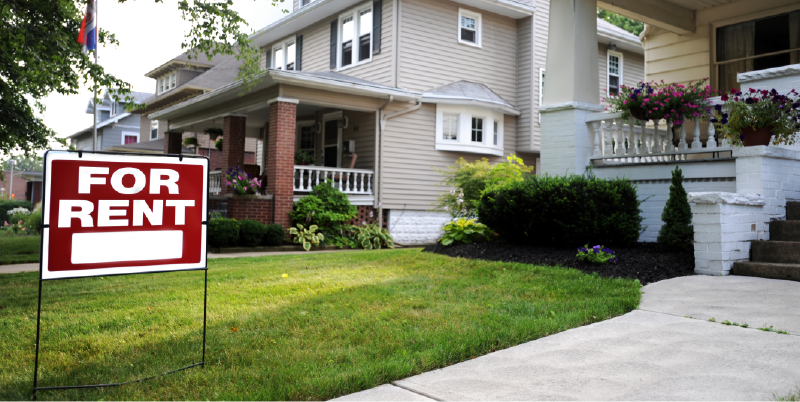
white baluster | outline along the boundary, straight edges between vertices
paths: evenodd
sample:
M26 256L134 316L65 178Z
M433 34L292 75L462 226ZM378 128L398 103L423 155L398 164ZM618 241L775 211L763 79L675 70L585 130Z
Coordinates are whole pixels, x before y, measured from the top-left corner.
M602 152L603 156L608 156L613 154L613 147L611 129L614 120L606 120L601 124L603 124L602 136Z
M706 148L713 149L713 148L717 148L717 142L715 138L715 128L713 124L709 120L708 135L708 139L706 144Z
M680 137L679 148L678 146L679 151L684 151L688 150L688 145L686 141L686 135L685 122L684 120L684 124L681 125L680 130Z
M619 157L623 155L625 150L624 130L625 120L621 119L617 119L615 122L616 129L614 134L615 146L615 155Z
M367 193L370 194L372 193L372 189L371 186L372 182L373 174L369 174L368 176L367 183Z
M700 119L696 117L693 121L694 125L693 133L694 137L691 147L692 150L696 150L702 148L702 144L700 140Z
M338 183L338 187L339 191L343 191L342 184L343 179L342 177L342 173L343 172L339 171L338 178L339 178Z
M654 120L654 123L652 139L652 146L651 150L653 155L659 155L662 153L660 132L659 131L659 120ZM661 161L660 156L655 156L651 159L654 161Z
M633 147L634 129L636 121L633 117L630 117L628 121L629 128L629 132L625 137L627 141L623 144L626 145L625 152L625 156L633 156Z
M599 148L600 138L599 132L600 128L600 122L594 121L596 122L592 122L592 124L594 132L594 136L593 157L597 157L601 155L600 146Z
M361 178L361 183L360 188L362 193L366 193L365 180L367 176L367 174L366 173L362 173Z

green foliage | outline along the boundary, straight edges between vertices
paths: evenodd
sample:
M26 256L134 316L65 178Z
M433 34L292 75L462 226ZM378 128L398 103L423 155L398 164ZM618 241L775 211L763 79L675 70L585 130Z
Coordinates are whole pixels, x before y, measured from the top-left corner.
M314 163L315 158L313 153L308 151L300 151L295 154L295 164L301 165L305 164L309 164L309 165Z
M195 137L188 137L183 139L183 145L187 147L194 146L198 146L198 139Z
M266 231L266 226L260 222L252 220L242 220L238 222L239 224L239 245L246 247L255 247L261 245Z
M29 216L27 222L29 229L32 233L41 233L42 229L42 221L43 215L41 209L32 211Z
M657 242L671 248L684 249L690 247L693 239L692 212L688 200L688 196L682 184L683 180L682 170L677 166L672 174L669 198L663 210L661 218L664 223L659 232Z
M0 200L0 223L10 218L7 213L9 211L13 209L21 207L30 210L32 206L31 201L17 200Z
M351 205L346 195L337 189L333 187L331 181L327 181L316 186L308 196L304 197L294 204L293 210L290 214L290 218L294 224L302 223L308 225L316 225L322 230L328 232L340 232L343 228L343 224L353 219L357 214L357 210L355 206Z
M312 246L319 246L320 242L324 241L325 237L323 233L317 233L318 227L317 225L310 225L307 229L301 224L297 224L297 227L289 228L289 233L294 236L293 243L302 244L304 250L309 251Z
M600 180L593 177L577 175L562 177L545 176L528 176L524 181L516 182L485 192L478 207L479 220L497 232L501 238L509 242L538 245L545 244L572 246L587 243L602 243L614 245L626 245L637 241L641 231L641 212L635 186L627 179Z
M208 231L207 235L209 244L213 247L227 247L238 245L240 232L239 223L235 219L219 218L208 220Z
M355 239L357 246L367 250L376 249L380 249L383 247L394 248L393 239L388 230L381 228L374 224L369 224L365 226L351 226L349 229Z
M0 163L0 171L10 170L9 160L13 159L15 162L14 171L43 171L43 158L39 156L33 155L29 156L19 155L11 157L10 156Z
M619 15L603 9L597 8L597 17L606 21L637 36L643 31L644 25L642 22L634 20L630 18Z
M476 242L487 241L491 240L493 233L489 227L481 223L477 223L475 219L459 218L450 222L443 227L444 233L439 240L442 245L460 244L458 243L470 244Z
M769 90L760 90L751 88L746 91L731 88L731 95L723 94L720 99L726 103L714 107L714 116L711 120L720 135L725 138L732 144L741 146L745 135L743 131L748 130L769 129L773 135L771 143L775 145L793 145L797 140L796 134L800 129L800 95L793 89L785 95L779 94L775 89Z
M506 158L507 162L492 166L486 158L470 163L460 157L453 166L445 170L436 170L444 176L443 184L452 188L450 192L442 194L437 198L436 210L449 212L453 217L468 216L475 216L477 206L484 191L509 183L521 181L533 172L533 168L525 165L522 159L513 154Z
M41 236L12 236L7 232L0 230L0 265L37 262L40 260L40 256Z
M581 248L579 248L576 257L579 261L593 263L605 264L608 263L617 263L619 259L615 256L615 252L611 249L605 248L600 244L590 248L587 244Z
M265 230L263 238L263 244L266 246L280 246L283 242L286 236L285 229L279 224L269 224L265 226Z
M215 148L219 151L222 151L223 149L223 138L218 138L215 142L214 144Z

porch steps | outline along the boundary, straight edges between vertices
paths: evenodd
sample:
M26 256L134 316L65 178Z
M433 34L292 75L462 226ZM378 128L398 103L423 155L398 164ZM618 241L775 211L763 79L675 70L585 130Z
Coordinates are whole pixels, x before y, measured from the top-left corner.
M731 270L732 275L748 276L777 279L800 281L800 202L787 202L787 220L769 222L770 241L752 241L751 246L751 262L735 262Z

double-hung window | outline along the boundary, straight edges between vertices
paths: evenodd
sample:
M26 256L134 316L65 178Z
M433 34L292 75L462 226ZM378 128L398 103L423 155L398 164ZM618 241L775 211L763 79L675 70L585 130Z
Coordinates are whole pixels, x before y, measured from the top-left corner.
M156 120L151 120L150 127L150 140L154 140L158 138L158 121Z
M471 141L481 143L483 142L483 118L478 118L472 117L471 136Z
M493 123L493 145L497 146L498 144L498 123L499 122L495 121Z
M458 41L465 44L477 46L481 46L481 14L462 9L459 9Z
M451 140L458 141L458 123L459 115L454 113L443 113L443 121L442 132L444 140Z
M364 8L357 8L341 15L339 19L338 51L339 53L338 62L338 68L345 68L362 62L369 61L372 56L372 49L373 11L371 6Z
M622 63L623 59L622 54L608 50L607 63L607 95L614 95L619 94L622 78Z
M158 94L160 94L168 91L171 89L175 88L176 84L176 80L177 72L173 72L158 79Z
M313 125L306 125L299 128L300 131L298 151L303 151L311 153L312 155L315 154L316 148L316 133L314 129Z
M270 67L274 69L292 71L296 70L296 61L297 57L296 50L296 37L292 37L275 44L272 48L271 63Z

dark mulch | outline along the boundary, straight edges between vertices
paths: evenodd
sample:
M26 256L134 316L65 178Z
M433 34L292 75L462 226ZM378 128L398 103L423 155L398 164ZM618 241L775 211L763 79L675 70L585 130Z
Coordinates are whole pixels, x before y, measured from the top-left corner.
M667 250L654 243L640 243L624 248L613 248L620 262L614 264L593 264L576 261L577 247L568 249L551 247L518 245L500 242L443 246L439 245L426 247L424 251L437 253L449 256L496 261L570 267L588 273L597 273L602 276L638 279L643 285L650 283L681 276L694 275L694 254L692 249L681 251Z

